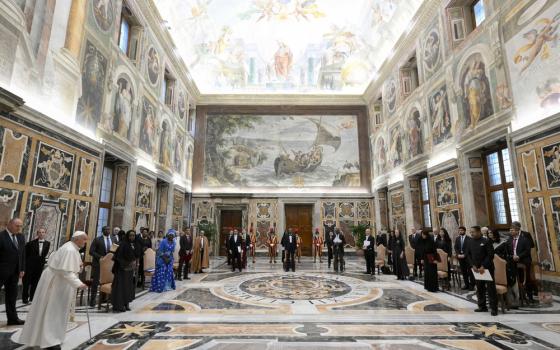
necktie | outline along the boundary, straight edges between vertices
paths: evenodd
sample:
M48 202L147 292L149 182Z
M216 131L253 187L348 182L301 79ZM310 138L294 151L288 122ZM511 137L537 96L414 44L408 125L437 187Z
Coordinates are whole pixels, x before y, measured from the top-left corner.
M18 248L18 244L17 239L15 235L16 234L12 234L12 240L15 247Z
M516 248L517 242L517 238L514 238L513 243L513 248L512 246L513 250L513 254L516 255Z
M462 236L461 237L461 252L463 252L464 239L464 235Z
M110 250L110 244L109 237L106 237L106 252L107 254Z

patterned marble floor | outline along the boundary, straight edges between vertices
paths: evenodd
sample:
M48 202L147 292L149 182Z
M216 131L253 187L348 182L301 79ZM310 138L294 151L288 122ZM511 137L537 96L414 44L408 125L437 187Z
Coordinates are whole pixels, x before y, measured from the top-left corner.
M75 322L70 323L64 349L287 349L502 349L560 349L560 302L547 306L527 307L494 317L473 312L476 307L472 295L455 292L443 293L426 293L420 283L409 281L397 281L394 276L384 275L373 278L363 273L363 259L349 258L344 273L336 274L328 270L325 262L320 264L304 257L295 272L283 273L280 264L269 264L263 257L242 273L232 273L222 258L215 258L208 273L193 275L191 280L179 282L177 290L160 294L140 292L133 304L131 312L116 314L97 311L90 312L93 337L90 343L84 307L76 307ZM2 305L0 319L0 349L18 349L23 347L12 341L18 337L18 327L3 327L5 318ZM26 317L27 306L19 305L18 310L22 318Z

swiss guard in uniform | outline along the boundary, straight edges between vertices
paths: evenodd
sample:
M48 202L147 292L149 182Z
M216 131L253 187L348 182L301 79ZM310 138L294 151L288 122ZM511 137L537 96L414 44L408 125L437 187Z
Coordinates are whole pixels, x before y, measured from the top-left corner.
M273 228L270 228L267 239L267 243L269 258L269 263L273 263L272 262L276 263L276 259L277 249L278 240Z
M320 263L322 263L322 249L324 241L320 234L319 229L317 227L313 236L313 245L312 249L313 249L314 262L316 262L317 256L319 257Z
M301 256L302 242L301 238L297 229L295 230L296 242L296 254L298 262L298 263L302 262L300 260Z
M250 255L252 258L253 264L255 264L256 260L255 261L256 249L257 238L256 233L253 232L252 228L250 229L249 242L249 247Z

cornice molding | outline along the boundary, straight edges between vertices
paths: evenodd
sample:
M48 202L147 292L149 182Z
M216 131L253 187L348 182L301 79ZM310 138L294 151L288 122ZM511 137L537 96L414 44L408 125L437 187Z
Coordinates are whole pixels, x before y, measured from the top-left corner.
M206 105L284 105L318 105L365 106L366 102L361 95L308 95L286 94L214 94L210 95L201 95L197 106Z
M15 111L19 108L24 105L25 101L20 97L1 87L0 88L0 112L10 113Z

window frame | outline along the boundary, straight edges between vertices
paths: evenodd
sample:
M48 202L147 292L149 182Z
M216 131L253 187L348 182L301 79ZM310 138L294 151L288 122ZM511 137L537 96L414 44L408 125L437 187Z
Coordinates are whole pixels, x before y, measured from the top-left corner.
M122 13L121 15L121 19L119 27L118 44L119 48L122 53L128 57L129 57L130 50L131 34L132 26L129 20ZM126 51L123 51L121 45L121 40L123 32L122 30L123 22L126 22L128 27L126 45Z
M115 167L111 164L104 164L103 166L101 183L99 197L97 216L96 233L96 237L99 230L99 216L101 209L107 209L108 213L108 220L107 225L110 225L112 220L112 212L114 191L115 179ZM104 202L101 200L103 192L103 179L104 181L103 173L105 172L105 168L111 169L111 183L109 186L109 202Z
M484 23L486 19L486 5L484 1L485 0L473 0L469 7L470 9L472 19L473 31ZM477 21L475 8L477 4L478 4L481 3L482 5L482 10L484 14L484 17L480 23L481 24L477 24Z
M506 230L510 228L512 222L509 193L507 189L511 189L515 190L514 180L512 175L512 181L506 181L505 166L504 167L503 151L505 150L509 153L508 145L503 145L501 146L497 146L482 153L483 161L483 173L488 214L488 220L491 226L497 229ZM506 224L501 224L496 222L495 215L494 205L491 193L501 191L503 196L506 219ZM500 183L496 185L491 185L487 159L489 155L494 153L497 153L498 157L498 163L500 171ZM510 168L514 168L511 162L511 155L509 156Z

